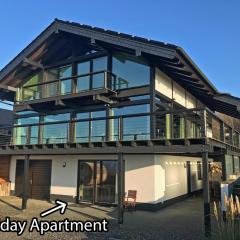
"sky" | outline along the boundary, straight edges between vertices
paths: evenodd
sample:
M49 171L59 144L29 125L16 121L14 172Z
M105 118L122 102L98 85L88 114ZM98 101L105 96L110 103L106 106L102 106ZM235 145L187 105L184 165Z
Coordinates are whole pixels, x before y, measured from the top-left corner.
M199 67L220 92L230 93L233 95L240 97L240 77L238 73L240 66L240 13L240 0L234 0L229 1L223 0L203 0L199 1L187 0L119 0L87 0L43 0L39 1L29 0L13 1L15 0L0 0L0 70L56 18L104 28L174 44L182 47Z

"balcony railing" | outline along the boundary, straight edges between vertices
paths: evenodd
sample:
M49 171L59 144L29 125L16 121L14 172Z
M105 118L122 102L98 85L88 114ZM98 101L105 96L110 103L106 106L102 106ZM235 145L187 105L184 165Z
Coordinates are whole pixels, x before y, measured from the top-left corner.
M19 89L18 98L18 102L22 102L40 99L49 98L57 96L65 95L70 94L75 94L88 91L100 89L105 89L116 90L117 85L116 80L116 75L107 71L99 71L95 72L63 78L29 85L23 87Z
M226 124L219 118L211 112L203 109L189 109L185 110L163 111L160 112L135 114L120 116L115 116L94 118L80 119L69 121L65 121L51 122L35 124L19 125L9 128L0 128L0 146L13 145L25 145L65 143L103 142L120 141L162 140L190 140L192 141L210 138L223 143L240 148L240 143L239 139L240 133Z

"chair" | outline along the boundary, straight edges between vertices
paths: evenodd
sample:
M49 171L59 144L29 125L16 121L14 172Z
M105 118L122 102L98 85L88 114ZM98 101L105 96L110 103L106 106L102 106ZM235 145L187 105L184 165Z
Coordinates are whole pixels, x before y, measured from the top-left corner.
M136 205L137 191L135 190L128 190L128 193L126 197L125 195L124 203L124 207L125 209L132 208L134 210L136 210Z

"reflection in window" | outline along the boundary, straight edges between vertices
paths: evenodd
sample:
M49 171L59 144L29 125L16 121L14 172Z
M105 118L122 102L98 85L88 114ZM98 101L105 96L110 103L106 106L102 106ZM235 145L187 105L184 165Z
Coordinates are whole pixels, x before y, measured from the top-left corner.
M77 75L79 76L77 80L77 92L90 90L91 89L96 89L105 87L104 74L103 70L104 71L108 70L107 69L107 58L105 55L104 57L96 58L89 61L78 63L77 71ZM91 76L90 73L94 73Z
M117 89L121 89L140 86L144 85L148 85L150 80L150 67L140 58L134 57L126 54L116 53L113 57L112 68L113 73L117 75L117 80L116 87Z
M103 57L99 58L93 59L93 72L97 72L107 70L107 57ZM94 89L103 88L105 87L104 78L104 72L100 73L98 73L93 75L92 78L92 88Z
M90 88L90 75L86 75L88 76L82 76L77 78L77 92L89 90ZM89 74L90 72L90 61L86 61L88 62L83 62L78 64L77 67L77 74L78 76L80 75Z
M34 85L40 83L40 81L42 74L40 73L33 76L23 85L22 92L22 97L20 92L19 92L17 97L19 100L20 101L26 101L38 99L40 98L40 87L38 86L31 86L29 85Z
M70 94L72 91L72 86L71 81L72 83L71 79L67 79L65 78L70 78L72 75L72 68L71 66L67 66L65 67L59 68L59 78L61 81L61 93L62 95L66 94Z
M68 123L57 123L55 124L43 125L43 142L44 144L55 143L66 143L68 140ZM44 117L44 122L53 122L64 121L68 121L70 120L70 116L69 112L64 114L52 115L48 115Z
M93 141L91 142L105 141L106 137L106 120L93 120L96 118L106 117L106 111L95 111L97 112L87 113L78 113L76 117L78 118L76 119L91 119L89 118L93 119L91 120L76 122L76 141L79 142L84 142Z
M37 116L33 117L23 118L16 119L16 123L15 125L19 127L15 127L13 134L14 144L18 145L29 144L37 144L38 142L38 136L39 126L25 126L21 127L21 125L34 124L38 124L39 122L39 117Z
M150 137L150 116L140 116L136 117L123 117L123 130L122 128L123 136L123 140L138 140L149 139ZM147 113L150 111L149 104L143 104L145 105L140 105L130 106L119 108L114 108L110 111L110 115L113 116L121 116L134 114L143 113ZM114 141L118 140L119 136L118 137L119 131L119 124L118 119L112 119L110 120L109 121L109 139L110 141Z

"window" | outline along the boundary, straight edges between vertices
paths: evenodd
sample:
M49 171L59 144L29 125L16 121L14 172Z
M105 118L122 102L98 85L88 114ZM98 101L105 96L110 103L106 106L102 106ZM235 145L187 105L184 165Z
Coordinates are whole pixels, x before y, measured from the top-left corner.
M18 145L27 144L37 144L38 142L38 135L39 127L38 125L30 126L20 126L23 125L34 124L38 124L39 122L39 116L33 116L35 117L20 118L16 119L15 122L15 126L13 134L14 138L14 144Z
M117 79L116 88L119 89L148 85L150 81L150 67L145 63L143 59L135 57L130 55L120 53L116 53L113 55L112 66L112 71L115 75L116 73Z
M83 76L78 78L77 81L77 92L85 91L90 89L90 75L86 75L88 76ZM90 73L90 61L86 61L88 62L83 62L78 64L77 67L77 75L82 75Z
M57 123L55 124L49 124L43 125L43 142L44 144L55 143L66 143L68 140L69 123ZM69 121L70 119L70 113L66 113L64 114L52 115L48 115L44 117L44 121L45 123L63 121Z
M123 140L138 140L149 139L150 137L150 116L140 116L136 117L123 117L122 124L123 128L122 130ZM125 106L127 107L117 108L113 108L111 111L110 115L113 116L121 116L134 114L143 113L148 113L150 110L149 104L142 104L144 105ZM118 140L119 136L118 135L119 129L118 119L113 119L109 121L109 135L110 140L114 141Z
M47 82L52 81L54 82L47 83L43 85L43 91L44 89L43 97L47 98L48 97L56 96L58 93L58 84L59 84L58 80L60 80L60 93L61 95L70 94L72 91L71 77L72 75L72 66L68 65L70 66L66 66L58 68L49 69L46 74L46 78L45 81Z
M198 161L197 164L197 174L198 180L202 180L203 179L202 170L202 165L200 161Z
M95 120L93 119L100 118L105 118L106 116L106 111L94 111L96 112L78 113L76 116L77 119L82 119L80 120L88 119L92 119L90 120L76 122L76 142L86 142L90 141L94 142L105 141L106 139L106 119L100 120Z
M22 92L19 92L17 98L20 101L26 101L38 99L40 98L40 87L37 85L36 87L35 84L41 83L40 82L42 77L42 73L38 73L33 76L24 84L22 88Z
M103 57L99 58L93 59L93 72L97 72L105 70L107 70L107 57ZM102 88L106 87L104 81L104 72L100 73L98 73L93 75L92 78L92 88L95 89Z
M78 63L77 70L77 75L79 76L77 80L77 92L86 91L92 89L104 88L105 86L104 72L102 72L107 70L107 58L105 55L104 57L96 58L89 61Z

